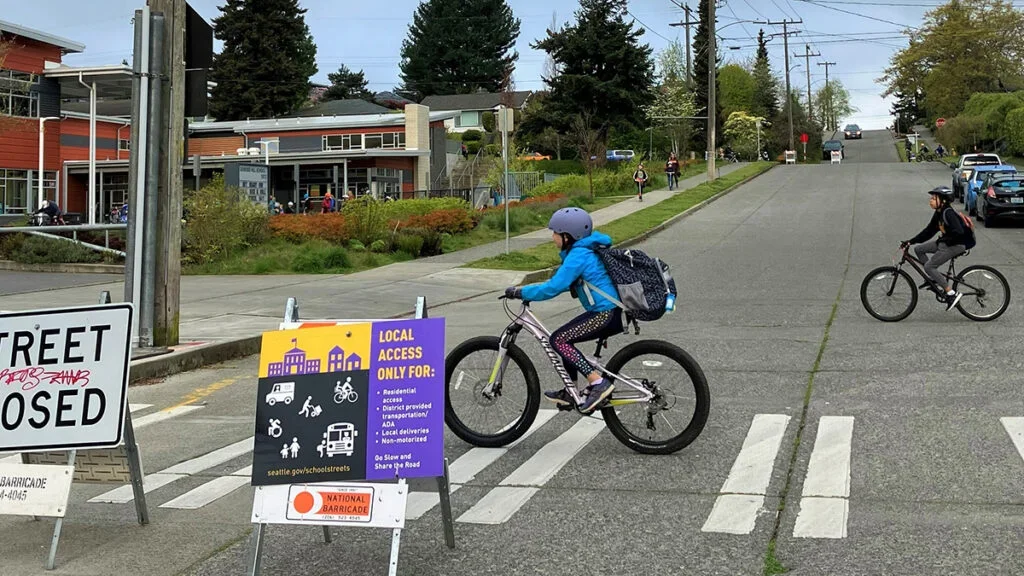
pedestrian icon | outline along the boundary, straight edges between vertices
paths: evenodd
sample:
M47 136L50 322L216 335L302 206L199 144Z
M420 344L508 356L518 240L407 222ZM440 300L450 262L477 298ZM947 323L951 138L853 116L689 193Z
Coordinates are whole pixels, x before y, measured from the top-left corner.
M293 437L292 443L290 446L291 456L293 459L298 457L298 453L300 448L300 446L297 441L297 438Z
M318 416L322 411L321 405L313 406L312 401L312 396L308 396L304 403L299 413L307 418L314 418Z
M282 428L280 424L280 419L269 419L268 435L274 438L280 437L282 433Z

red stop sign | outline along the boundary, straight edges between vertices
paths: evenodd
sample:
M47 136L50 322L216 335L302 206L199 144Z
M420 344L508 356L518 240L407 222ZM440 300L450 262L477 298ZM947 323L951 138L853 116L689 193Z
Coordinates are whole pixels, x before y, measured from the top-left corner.
M936 126L937 128L941 128L945 125L946 121L944 118L938 118L936 121Z
M809 137L807 133L802 133L800 136L800 142L803 143L807 143L809 139Z

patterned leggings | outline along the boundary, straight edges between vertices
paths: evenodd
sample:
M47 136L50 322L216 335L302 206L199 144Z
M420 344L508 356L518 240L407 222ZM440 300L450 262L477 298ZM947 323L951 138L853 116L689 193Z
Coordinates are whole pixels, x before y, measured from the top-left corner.
M602 337L608 337L623 331L622 314L619 307L609 311L599 312L585 312L555 331L551 336L550 341L555 351L562 357L564 365L571 379L575 380L578 372L587 376L596 369L586 360L584 356L573 344L596 340Z

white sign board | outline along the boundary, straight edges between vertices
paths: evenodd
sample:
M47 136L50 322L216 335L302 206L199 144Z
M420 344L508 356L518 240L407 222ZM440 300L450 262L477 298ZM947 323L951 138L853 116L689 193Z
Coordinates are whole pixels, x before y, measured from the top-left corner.
M127 392L133 310L130 303L97 306L0 314L0 451L30 451L112 447L120 445L127 404Z
M0 464L0 515L25 515L51 517L65 517L68 498L73 478L73 466L34 465L22 464Z
M255 491L252 518L252 523L354 526L385 528L404 528L408 488L406 484L339 483L302 484L258 486Z
M832 151L830 152L830 156L831 160L830 163L837 164L841 163L841 152L839 151Z

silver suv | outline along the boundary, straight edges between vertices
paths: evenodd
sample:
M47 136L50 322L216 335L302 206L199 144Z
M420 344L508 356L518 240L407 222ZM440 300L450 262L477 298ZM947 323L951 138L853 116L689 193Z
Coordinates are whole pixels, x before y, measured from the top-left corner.
M991 153L978 153L960 155L958 163L950 163L950 166L953 170L951 188L956 199L961 200L965 197L967 182L973 172L972 166L989 165L998 165L1003 163L997 154Z

